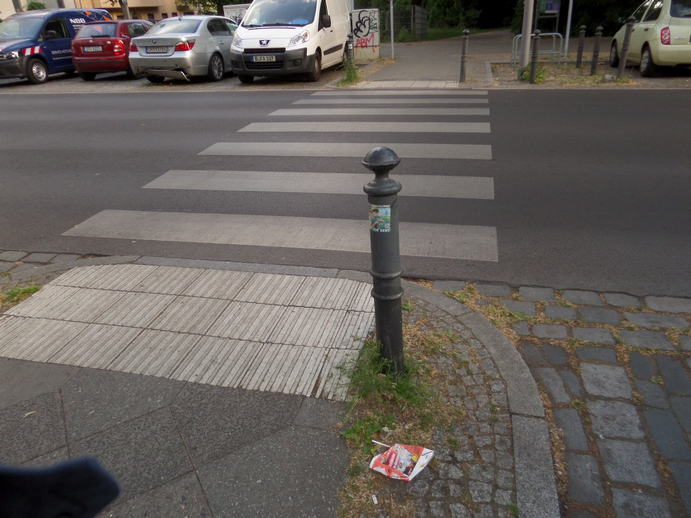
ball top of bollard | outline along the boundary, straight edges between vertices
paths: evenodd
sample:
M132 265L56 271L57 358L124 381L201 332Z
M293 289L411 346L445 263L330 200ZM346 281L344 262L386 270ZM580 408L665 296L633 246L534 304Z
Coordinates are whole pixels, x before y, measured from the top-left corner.
M464 29L463 31L463 35L465 35L465 36L469 35L470 31L468 29Z
M386 147L375 147L369 151L362 161L362 164L376 174L386 173L395 167L400 163L400 159L394 151Z

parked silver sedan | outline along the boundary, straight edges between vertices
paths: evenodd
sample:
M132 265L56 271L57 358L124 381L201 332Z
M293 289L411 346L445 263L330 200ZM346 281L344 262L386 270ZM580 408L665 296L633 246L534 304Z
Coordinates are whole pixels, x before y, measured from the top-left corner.
M136 75L145 75L151 83L161 83L167 78L189 80L193 77L206 77L212 81L220 81L226 72L230 71L230 48L236 24L228 18L203 15L193 16L191 15L165 19L156 24L143 36L131 39L129 59L132 70Z

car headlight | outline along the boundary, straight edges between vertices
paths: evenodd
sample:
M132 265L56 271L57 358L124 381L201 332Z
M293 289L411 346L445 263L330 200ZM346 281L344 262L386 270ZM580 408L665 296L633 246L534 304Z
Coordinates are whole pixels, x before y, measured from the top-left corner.
M243 48L243 40L238 35L234 35L231 45L236 47L239 48Z
M4 53L0 52L0 56L4 59L10 59L15 60L19 58L19 52L17 51L11 51Z
M309 40L310 34L308 30L304 30L296 35L289 41L288 46L289 47L297 45L301 43L305 43Z

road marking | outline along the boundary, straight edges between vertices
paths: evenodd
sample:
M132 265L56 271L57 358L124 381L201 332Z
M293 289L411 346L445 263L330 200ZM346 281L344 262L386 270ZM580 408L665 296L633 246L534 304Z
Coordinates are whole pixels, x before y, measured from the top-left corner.
M309 172L226 171L194 170L170 170L143 187L150 189L206 190L210 191L303 193L318 194L343 194L362 195L362 187L368 180L367 174L356 174ZM445 176L435 175L394 175L404 185L400 195L407 196L473 199L494 199L494 188L493 179L488 177Z
M242 128L237 132L350 132L365 133L369 132L412 133L490 133L490 123L486 122L254 122Z
M277 216L134 211L120 210L105 210L65 232L65 236L197 243L327 250L336 251L370 253L368 220L355 220ZM409 256L498 262L496 229L494 227L402 222L400 226L400 249L402 255Z
M446 116L489 116L489 108L412 108L406 107L404 108L290 108L278 109L268 115L271 116L328 116L332 115L336 116L363 115L375 116L384 115L395 115L412 116L423 115Z
M340 97L347 96L487 96L487 90L397 90L378 90L340 91L319 91L312 93L312 96L336 96Z
M203 155L213 155L266 156L321 157L332 158L336 157L363 158L375 145L371 142L363 143L337 143L301 142L223 142L214 144L198 154ZM377 145L388 147L394 150L400 158L457 159L467 159L492 160L491 145L463 144L429 144L407 143L378 143Z
M374 105L397 104L413 105L416 104L488 104L488 99L484 98L463 98L459 99L429 98L416 99L386 98L385 99L377 98L372 99L366 98L356 98L352 99L346 98L310 98L306 99L301 99L293 102L292 105L322 105L326 104L341 105L353 104L360 105Z

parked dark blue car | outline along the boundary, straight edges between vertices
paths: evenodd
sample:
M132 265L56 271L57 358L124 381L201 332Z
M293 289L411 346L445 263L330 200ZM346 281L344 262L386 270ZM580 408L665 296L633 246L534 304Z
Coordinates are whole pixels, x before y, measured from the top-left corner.
M111 15L104 9L57 9L55 10L40 10L18 13L10 16L0 23L0 78L26 78L32 83L37 84L45 82L49 74L74 71L72 60L71 42L80 27L89 21L111 20Z

